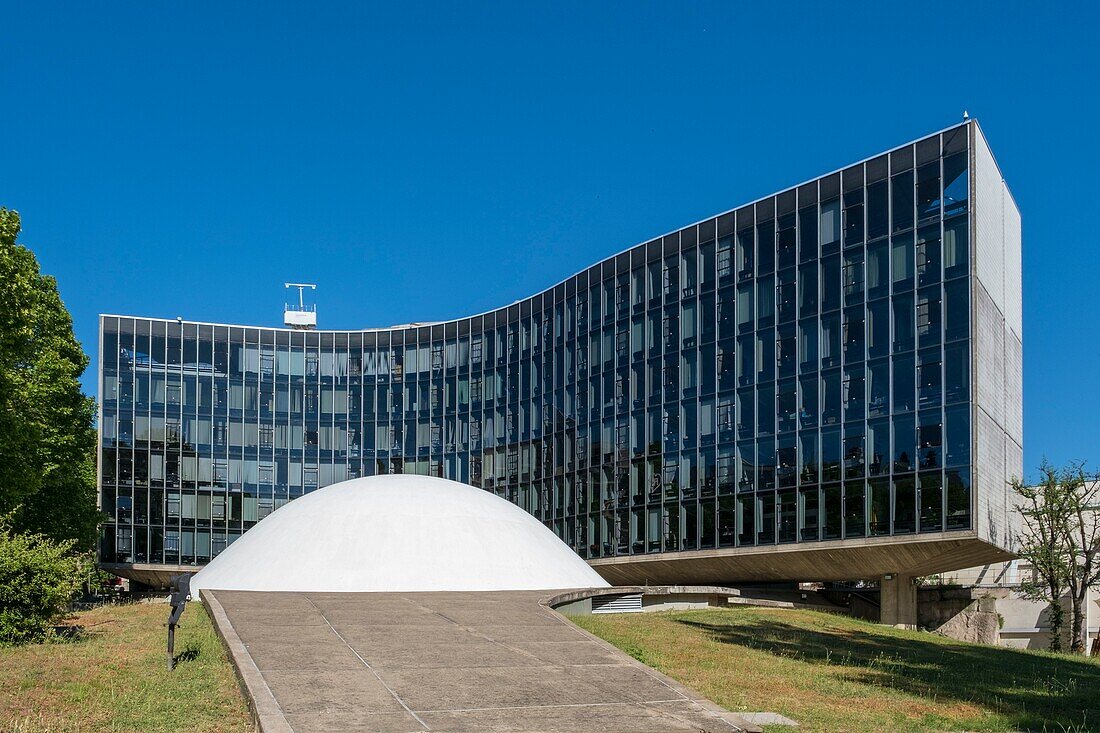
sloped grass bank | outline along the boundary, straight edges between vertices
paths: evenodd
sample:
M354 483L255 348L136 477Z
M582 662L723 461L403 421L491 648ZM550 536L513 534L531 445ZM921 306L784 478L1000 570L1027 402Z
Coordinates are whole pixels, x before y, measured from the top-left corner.
M958 642L927 633L902 631L827 613L800 610L737 608L696 611L572 617L579 626L605 639L645 663L692 687L731 711L778 712L799 721L802 730L983 731L1100 731L1100 663L1086 659Z
M33 733L80 731L178 731L240 733L252 730L250 716L225 653L205 611L195 603L183 614L176 638L177 668L170 673L166 667L166 621L169 607L162 604L133 604L102 607L75 615L69 622L84 629L69 640L0 649L0 730Z

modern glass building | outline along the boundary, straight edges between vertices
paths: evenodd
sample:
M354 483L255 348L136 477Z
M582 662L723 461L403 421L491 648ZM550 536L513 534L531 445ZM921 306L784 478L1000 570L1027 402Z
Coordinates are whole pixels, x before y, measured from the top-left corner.
M347 478L384 473L428 474L467 482L504 497L533 514L616 584L848 579L949 570L1006 558L1011 523L1005 479L1022 473L1020 217L976 122L968 121L843 169L625 250L536 295L498 310L452 321L353 331L294 330L107 315L100 319L100 505L111 517L102 532L101 564L114 572L149 584L208 561L266 515L307 492Z

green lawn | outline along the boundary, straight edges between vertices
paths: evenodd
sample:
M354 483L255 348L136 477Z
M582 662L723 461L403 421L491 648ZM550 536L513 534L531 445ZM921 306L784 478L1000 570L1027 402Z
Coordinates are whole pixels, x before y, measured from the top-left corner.
M252 730L249 713L221 644L202 606L190 604L177 630L176 651L181 660L173 672L166 670L166 623L169 606L162 604L138 604L104 607L78 614L69 621L85 628L75 640L0 649L0 730L16 733L56 733L72 731L175 731L243 733Z
M802 731L1009 731L1020 730L1075 731L1100 730L1100 664L1088 659L956 642L928 633L901 631L837 615L812 611L747 608L570 617L580 626L733 711L781 713L800 722Z
M1086 659L959 643L926 633L903 632L836 615L798 610L739 608L698 611L573 617L574 622L733 711L776 711L801 722L801 731L880 730L925 731L1100 730L1100 664ZM86 630L77 640L0 650L0 730L18 733L76 731L210 731L244 733L252 730L248 712L220 643L202 607L192 606L183 616L176 643L182 659L175 672L164 669L165 604L101 607L72 619Z

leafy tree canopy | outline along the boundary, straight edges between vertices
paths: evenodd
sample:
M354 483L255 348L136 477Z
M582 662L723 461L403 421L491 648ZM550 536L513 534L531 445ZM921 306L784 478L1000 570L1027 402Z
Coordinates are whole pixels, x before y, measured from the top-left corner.
M95 507L95 408L93 400L81 392L79 378L89 362L74 334L71 317L60 297L55 278L41 274L34 253L16 242L21 227L18 213L0 207L0 513L11 513L15 530L42 534L58 541L73 540L77 549L93 548L100 516Z

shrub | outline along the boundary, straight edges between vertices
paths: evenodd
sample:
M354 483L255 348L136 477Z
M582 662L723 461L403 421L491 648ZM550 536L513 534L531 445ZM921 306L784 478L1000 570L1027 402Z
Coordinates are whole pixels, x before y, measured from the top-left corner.
M0 517L0 645L22 644L43 639L54 623L65 615L69 603L79 590L85 575L86 557L73 553L74 541L56 542L43 535L13 532L10 517Z

